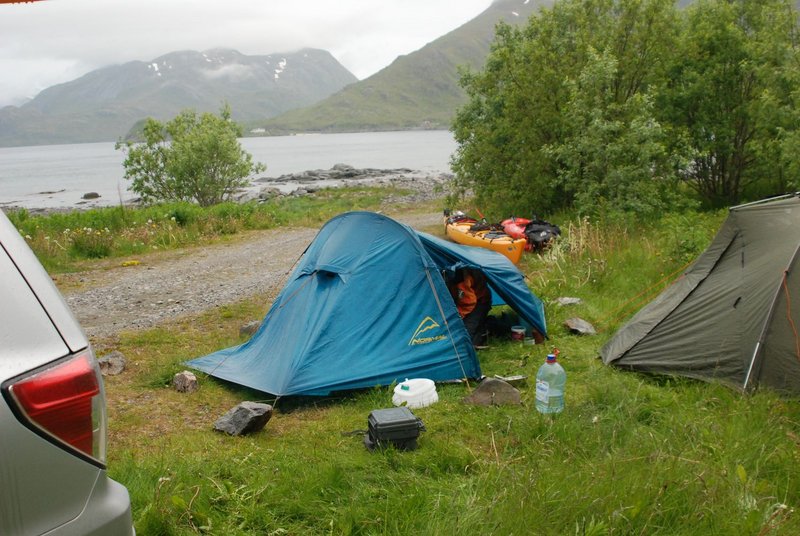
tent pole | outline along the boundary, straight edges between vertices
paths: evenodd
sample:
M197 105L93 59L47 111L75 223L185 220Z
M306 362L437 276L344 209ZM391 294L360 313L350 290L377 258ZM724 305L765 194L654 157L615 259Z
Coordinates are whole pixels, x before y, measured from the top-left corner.
M467 383L468 390L470 389L469 380L466 374L461 357L452 335L448 321L441 304L440 299L431 276L429 268L426 267L425 270L428 281L434 296L435 297L440 314L445 325L453 348L464 378Z
M785 269L778 285L776 291L770 304L770 308L766 317L760 334L755 347L744 383L742 387L744 391L747 391L755 365L756 361L764 342L768 328L771 324L775 313L776 304L781 291L783 287L784 281L790 271L794 265L800 251L800 243L796 248Z
M778 200L787 199L792 197L796 197L800 196L800 192L794 192L796 193L785 194L767 198L752 202L738 205L729 208L729 211L766 203L772 202Z
M751 373L752 373L756 357L758 353L761 343L760 339L756 344L755 349L752 355L750 363L743 386L743 390L746 391L750 380Z

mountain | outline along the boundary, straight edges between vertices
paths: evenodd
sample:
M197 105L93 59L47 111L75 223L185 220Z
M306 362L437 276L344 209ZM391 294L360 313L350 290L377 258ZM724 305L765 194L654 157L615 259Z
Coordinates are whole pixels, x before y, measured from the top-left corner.
M459 85L458 66L467 66L474 70L482 68L487 58L497 22L503 20L511 24L522 24L542 7L552 5L552 0L497 0L478 16L455 30L439 38L417 51L397 58L392 64L367 79L348 86L325 100L309 107L293 110L277 117L252 125L264 128L270 135L303 131L325 132L427 128L448 128L457 108L467 101L465 94Z
M216 49L203 52L190 51L172 52L148 62L136 61L95 70L73 81L47 88L21 107L8 106L0 109L0 146L113 141L123 137L136 122L148 117L164 120L172 118L182 109L193 108L198 111L218 111L224 101L230 104L234 119L242 121L274 116L294 108L310 105L357 81L356 77L346 69L327 51L307 49L291 53L251 56L244 55L234 50Z

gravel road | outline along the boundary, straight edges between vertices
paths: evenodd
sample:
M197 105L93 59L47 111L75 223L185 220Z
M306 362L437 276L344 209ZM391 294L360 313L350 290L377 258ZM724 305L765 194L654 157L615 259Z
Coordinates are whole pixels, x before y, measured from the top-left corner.
M87 334L93 341L115 336L118 332L151 328L162 322L185 315L192 315L260 293L279 291L285 282L287 274L317 233L317 229L303 228L290 228L249 233L245 239L236 242L148 255L136 266L117 266L57 277L57 282ZM441 223L441 213L428 214L407 214L396 216L398 220L418 229Z

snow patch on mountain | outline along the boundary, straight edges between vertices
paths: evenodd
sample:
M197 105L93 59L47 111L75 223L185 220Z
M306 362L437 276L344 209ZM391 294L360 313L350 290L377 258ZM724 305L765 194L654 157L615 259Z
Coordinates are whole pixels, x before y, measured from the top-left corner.
M286 68L287 64L287 61L284 57L279 63L277 68L275 69L274 73L274 77L276 80L279 79L280 74L284 72Z

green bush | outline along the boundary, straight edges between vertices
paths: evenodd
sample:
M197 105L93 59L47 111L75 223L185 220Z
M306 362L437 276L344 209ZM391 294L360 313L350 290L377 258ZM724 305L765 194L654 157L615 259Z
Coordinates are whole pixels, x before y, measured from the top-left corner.
M95 229L88 227L69 231L64 234L69 244L70 252L73 256L80 258L97 259L110 256L113 248L114 238L109 229Z
M173 221L179 226L184 227L196 221L202 213L202 210L196 205L186 202L164 205L165 213L165 217Z

